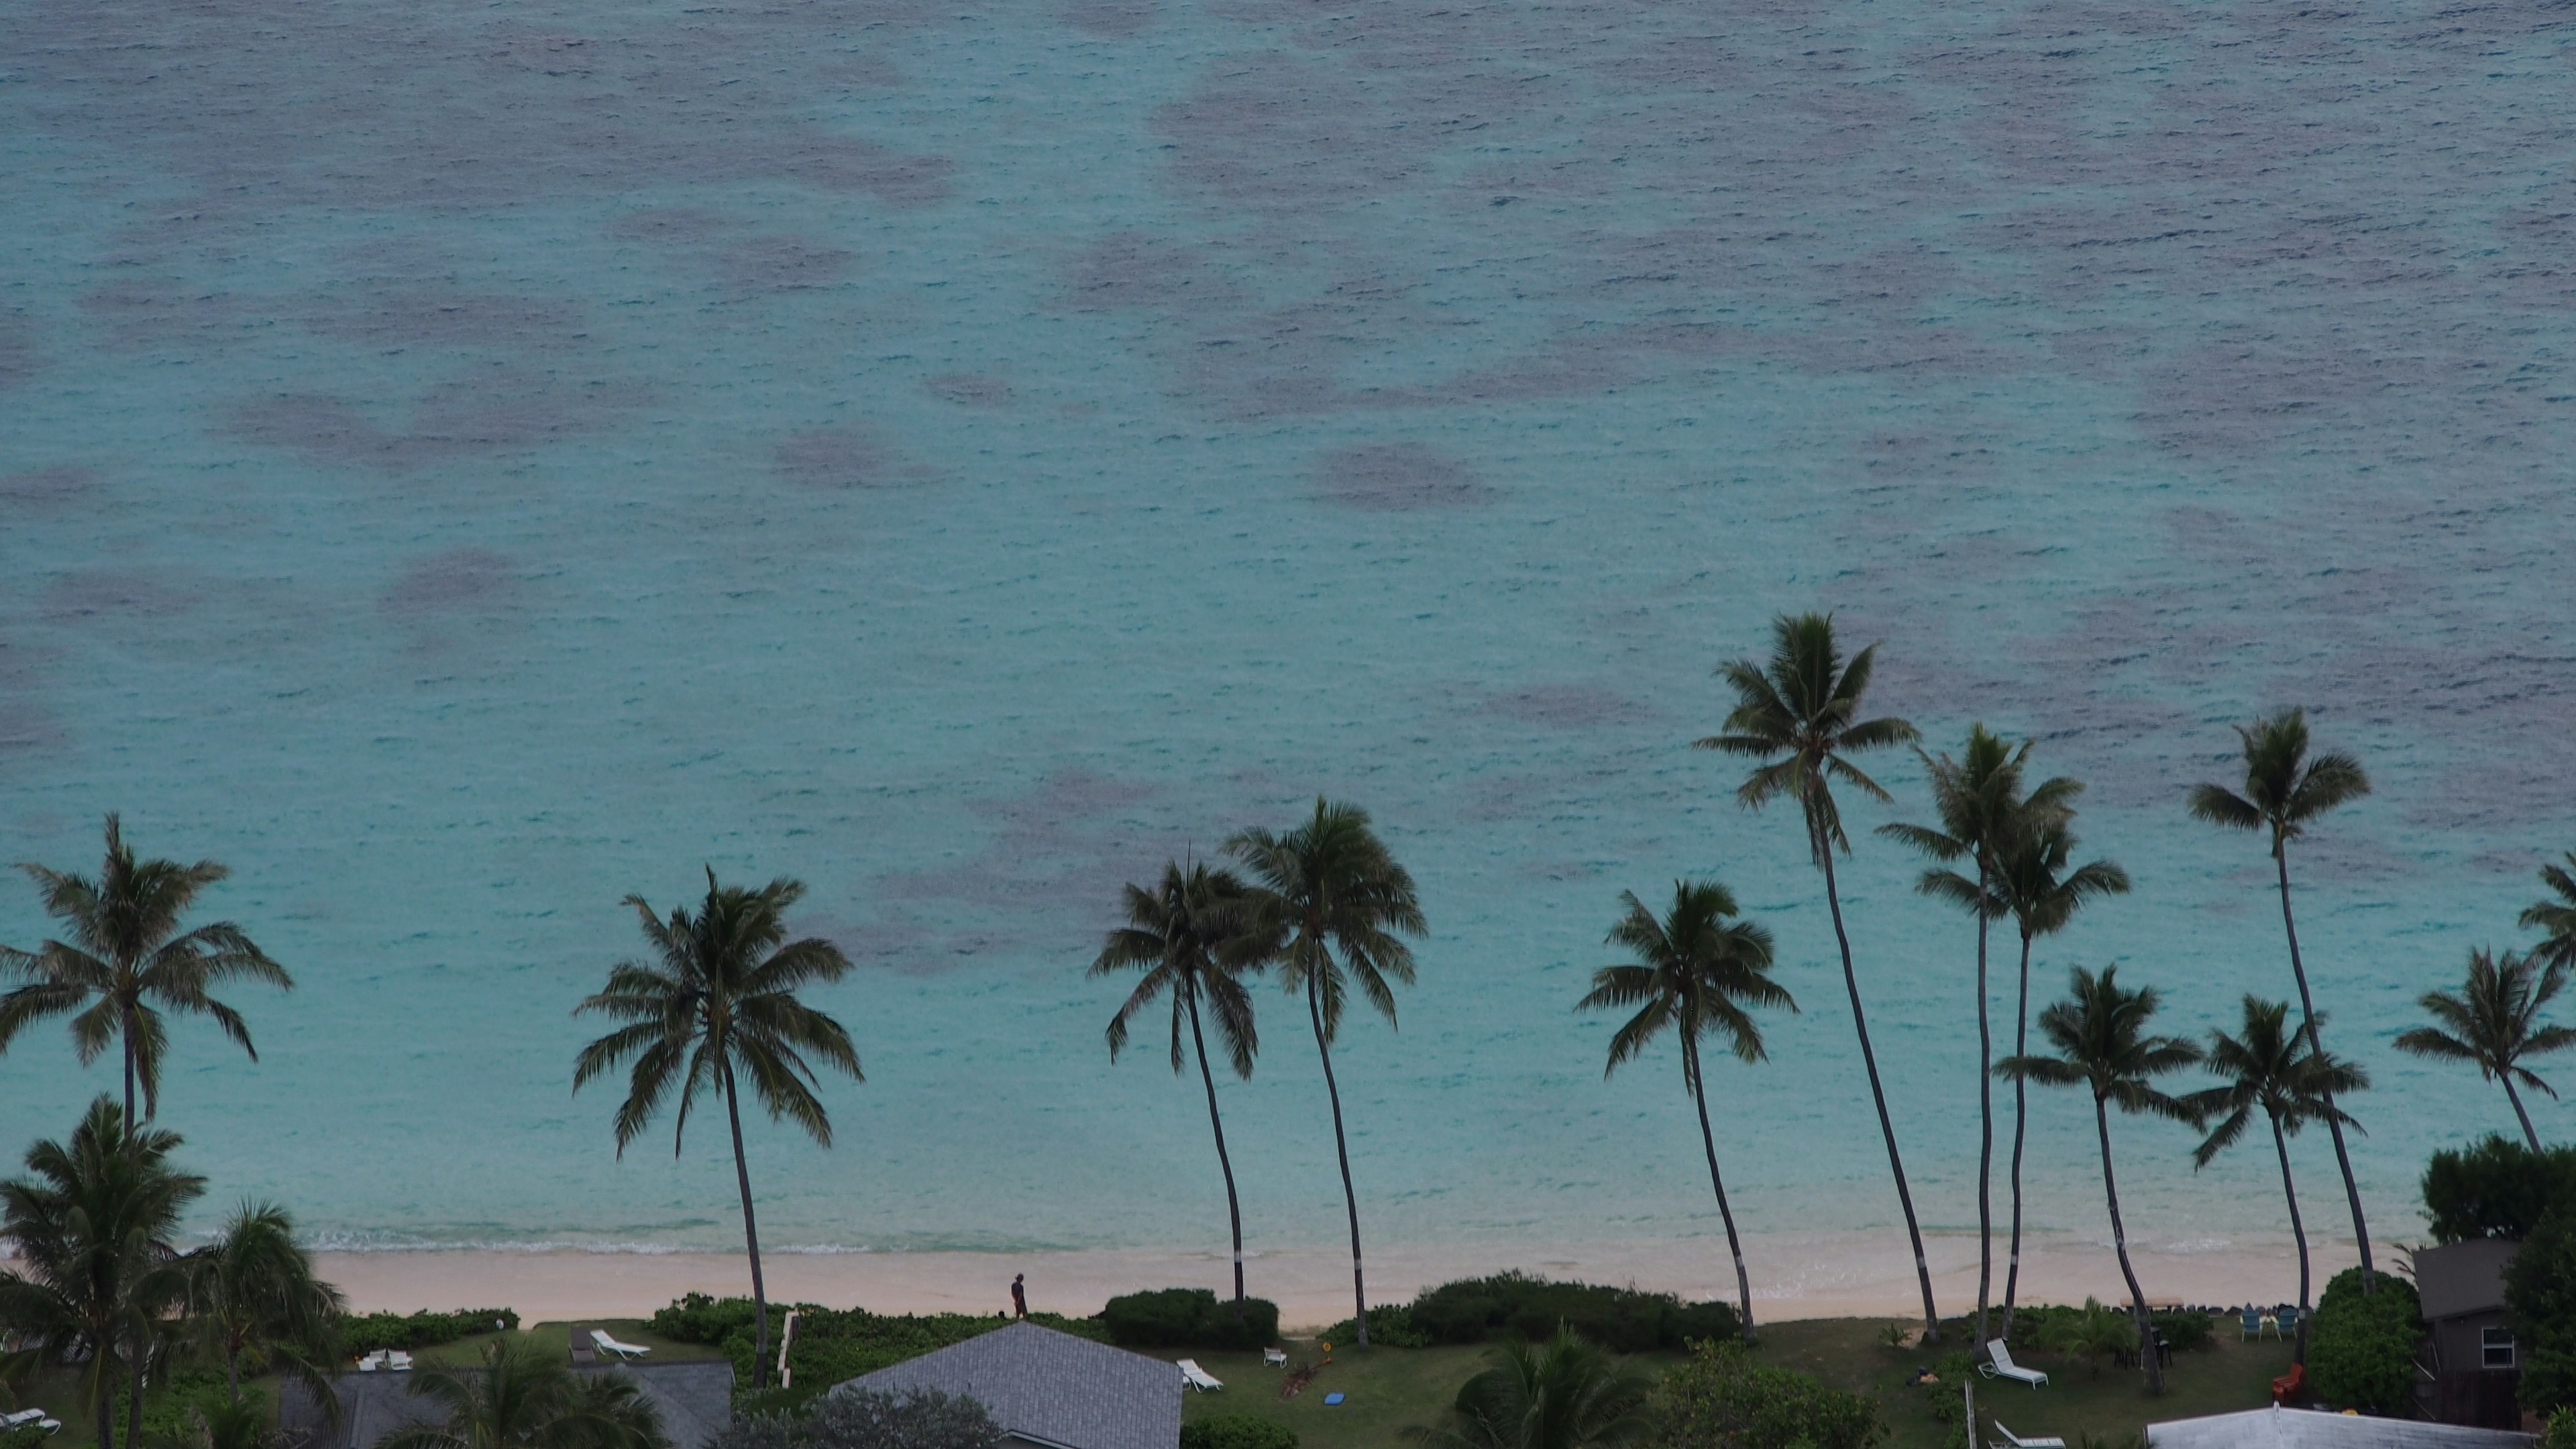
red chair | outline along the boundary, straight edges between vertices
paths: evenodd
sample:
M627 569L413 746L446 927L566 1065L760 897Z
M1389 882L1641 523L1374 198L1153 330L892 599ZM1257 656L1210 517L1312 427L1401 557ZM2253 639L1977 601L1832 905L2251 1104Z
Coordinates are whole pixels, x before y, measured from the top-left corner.
M2274 1379L2271 1385L2272 1397L2274 1404L2286 1406L2307 1396L2304 1364L2293 1365L2289 1374Z

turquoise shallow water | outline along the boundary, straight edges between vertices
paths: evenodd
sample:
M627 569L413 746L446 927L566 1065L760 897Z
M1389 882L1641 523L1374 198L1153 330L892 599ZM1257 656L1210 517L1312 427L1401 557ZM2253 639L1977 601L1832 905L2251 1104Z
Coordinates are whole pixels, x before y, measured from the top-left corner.
M870 1081L832 1089L836 1150L756 1135L768 1237L806 1247L1213 1244L1224 1219L1194 1087L1099 1046L1116 990L1080 977L1118 883L1326 790L1367 804L1420 879L1433 927L1399 1032L1356 1023L1339 1055L1369 1226L1386 1241L1654 1239L1716 1231L1672 1062L1600 1082L1607 1025L1570 1015L1620 892L1714 871L1775 929L1805 1014L1775 1027L1773 1066L1724 1072L1721 1129L1740 1212L1756 1230L1877 1229L1894 1220L1816 883L1786 819L1737 812L1723 763L1685 748L1724 708L1710 672L1786 608L1836 607L1854 640L1886 640L1880 700L1953 745L1973 718L2039 737L2042 764L2092 782L2085 835L2140 882L2045 952L2159 982L2192 1029L2289 985L2260 847L2186 822L2182 790L2228 766L2230 721L2299 701L2380 783L2297 856L2310 960L2341 1045L2376 1073L2359 1170L2396 1232L2426 1150L2509 1122L2500 1093L2386 1046L2472 943L2511 943L2540 858L2576 844L2576 571L2565 569L2576 335L2576 11L2500 4L1422 5L450 4L12 0L0 37L0 827L6 855L88 867L109 808L146 848L235 865L215 901L299 974L291 998L245 990L261 1063L184 1030L166 1104L224 1201L274 1192L338 1244L724 1245L736 1233L719 1137L613 1160L607 1095L568 1097L574 1002L635 939L619 897L686 898L700 871L796 875L863 971L823 998L856 1032ZM1860 960L1927 1223L1972 1224L1973 1065L1966 927L1908 893L1914 863L1867 839L1844 874ZM1313 1047L1281 1001L1256 1080L1225 1086L1254 1243L1331 1243L1340 1211ZM2134 1230L2183 1245L2279 1232L2267 1161L2251 1151L2194 1176L2179 1128L2122 1128ZM0 1139L58 1130L95 1087L49 1029L0 1058ZM2031 1149L2039 1221L2099 1231L2082 1104L2048 1100ZM2299 1145L2313 1222L2335 1219L2321 1140ZM0 888L0 940L42 931L30 892ZM1883 775L1919 818L1917 771L1888 758Z

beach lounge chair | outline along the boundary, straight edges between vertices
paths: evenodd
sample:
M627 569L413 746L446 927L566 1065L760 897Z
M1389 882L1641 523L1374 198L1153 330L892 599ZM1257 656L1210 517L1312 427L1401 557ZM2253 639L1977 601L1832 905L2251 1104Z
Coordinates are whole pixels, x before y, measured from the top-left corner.
M2066 1449L2066 1441L2061 1437L2032 1437L2026 1438L2016 1435L1999 1421L1992 1421L1994 1429L2002 1438L1992 1442L1990 1449Z
M1189 1388L1199 1391L1221 1390L1225 1385L1201 1368L1194 1360L1186 1358L1178 1361L1178 1367L1185 1383Z
M31 1408L0 1416L0 1432L25 1428L30 1426L38 1428L48 1435L58 1433L62 1427L60 1421L50 1418L41 1408Z
M1978 1365L1980 1373L1988 1377L2002 1377L2024 1382L2035 1388L2050 1382L2046 1373L2018 1366L2012 1361L2006 1341L1999 1338L1988 1343L1989 1361Z
M387 1357L387 1368L393 1371L410 1371L413 1365L412 1357L409 1353L401 1351L389 1351Z
M2246 1307L2241 1310L2240 1319L2241 1324L2240 1341L2259 1337L2261 1329L2261 1316L2258 1310L2252 1307Z
M623 1343L615 1339L604 1329L592 1329L588 1335L599 1349L623 1359L630 1359L647 1355L651 1350L647 1347Z
M2276 1311L2277 1328L2284 1339L2294 1337L2300 1321L2300 1311L2294 1307L2284 1307Z
M357 1369L361 1372L373 1372L383 1368L389 1360L389 1351L380 1349L362 1357L357 1361Z
M1264 1349L1263 1355L1265 1366L1284 1367L1287 1362L1287 1355L1284 1349L1273 1347Z

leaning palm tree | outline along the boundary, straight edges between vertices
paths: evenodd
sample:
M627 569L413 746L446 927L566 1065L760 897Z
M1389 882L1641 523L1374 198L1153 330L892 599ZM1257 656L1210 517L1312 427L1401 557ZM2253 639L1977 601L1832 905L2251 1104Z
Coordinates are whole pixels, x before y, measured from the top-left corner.
M187 1271L171 1241L181 1214L203 1192L203 1178L177 1171L167 1160L182 1140L174 1133L134 1126L112 1098L100 1095L65 1142L39 1141L25 1154L28 1176L0 1183L0 1239L8 1240L18 1261L15 1269L0 1269L0 1324L8 1324L33 1358L76 1368L82 1397L94 1413L98 1449L114 1449L113 1400L121 1376L128 1392L126 1449L140 1445L144 1374L168 1346L168 1314L184 1302Z
M1635 962L1600 967L1578 1010L1638 1008L1610 1040L1605 1078L1669 1027L1679 1039L1684 1085L1695 1103L1714 1193L1733 1256L1744 1330L1753 1330L1749 1277L1714 1149L1702 1070L1701 1037L1722 1032L1729 1050L1747 1064L1765 1060L1767 1053L1749 1007L1774 1006L1797 1010L1790 993L1770 977L1774 944L1767 928L1737 918L1737 903L1722 883L1679 881L1667 914L1660 920L1633 892L1621 894L1627 912L1609 933L1608 942L1628 949Z
M2530 953L2541 961L2576 968L2576 850L2565 855L2566 865L2544 864L2538 873L2552 895L2530 905L2520 914L2519 924L2542 931L2545 939Z
M1228 1202L1233 1244L1234 1297L1239 1309L1245 1302L1244 1253L1239 1201L1215 1093L1202 1020L1201 1001L1205 999L1232 1068L1243 1080L1251 1076L1258 1046L1252 999L1241 978L1247 963L1260 955L1254 897L1238 876L1194 862L1186 869L1170 861L1155 890L1127 884L1122 895L1128 924L1110 931L1088 974L1096 977L1133 969L1145 973L1112 1018L1105 1034L1113 1063L1128 1042L1131 1021L1164 993L1171 996L1170 1061L1176 1076L1184 1069L1183 1026L1199 1065Z
M2116 981L2116 967L2107 967L2097 976L2079 966L2071 969L2069 998L2047 1007L2039 1016L2040 1028L2057 1055L2016 1055L1996 1064L1997 1072L2045 1084L2089 1088L2095 1109L2107 1203L2118 1261L2129 1291L2150 1393L2162 1393L2163 1377L2149 1310L2129 1257L2115 1180L2107 1113L2114 1105L2126 1114L2149 1114L2186 1122L2194 1120L2192 1105L2156 1089L2153 1079L2196 1065L2203 1057L2197 1045L2178 1037L2149 1035L2146 1028L2160 1001L2154 988L2122 989Z
M2225 1084L2191 1095L2186 1104L2203 1119L2224 1114L2193 1154L2197 1170L2243 1136L2257 1110L2269 1121L2281 1171L2287 1208L2299 1256L2298 1325L2293 1363L2304 1364L2308 1340L2311 1275L2310 1257L2286 1144L2304 1125L2341 1115L2331 1096L2366 1089L2369 1079L2359 1067L2315 1053L2302 1034L2287 1026L2288 1002L2266 1001L2250 993L2244 995L2241 1037L2213 1029L2206 1064Z
M1248 828L1226 845L1265 893L1259 901L1260 931L1289 991L1304 995L1322 1059L1351 1231L1358 1346L1368 1346L1368 1328L1360 1233L1342 1114L1330 1053L1351 983L1394 1025L1397 1010L1390 980L1409 985L1415 976L1411 950L1401 938L1426 930L1412 879L1375 834L1366 811L1317 797L1312 818L1285 833Z
M2542 1146L2516 1087L2517 1081L2556 1099L2555 1089L2521 1063L2526 1059L2576 1046L2576 1028L2540 1024L2540 1011L2565 987L2569 967L2554 962L2544 966L2531 957L2510 952L2494 957L2483 947L2469 953L2466 977L2460 992L2427 992L2418 1002L2438 1025L2409 1029L2394 1039L2397 1048L2418 1056L2466 1062L2477 1066L2485 1079L2501 1082L2534 1153Z
M2287 867L2287 845L2324 813L2369 793L2370 785L2357 758L2341 751L2308 756L2309 735L2303 709L2293 708L2258 718L2253 728L2238 727L2245 770L2242 795L2214 782L2195 785L2189 795L2189 811L2195 818L2227 828L2268 832L2291 963L2310 1049L2322 1053L2315 1008L2295 929ZM2375 1270L2365 1216L2339 1117L2326 1117L2354 1224L2365 1293L2375 1290Z
M1773 653L1767 665L1740 659L1719 670L1737 698L1719 734L1695 741L1694 746L1764 761L1737 788L1738 803L1751 810L1787 795L1800 807L1812 861L1822 871L1858 1040L1918 1271L1927 1341L1938 1340L1939 1323L1921 1236L1864 1014L1834 871L1834 851L1850 849L1830 786L1836 779L1884 803L1892 797L1847 758L1857 751L1910 742L1918 736L1913 726L1898 718L1858 719L1872 674L1876 645L1865 647L1845 664L1835 639L1831 615L1809 614L1775 620Z
M1503 1346L1488 1355L1489 1366L1461 1387L1445 1426L1410 1428L1405 1437L1430 1449L1611 1449L1644 1441L1654 1429L1648 1407L1655 1381L1622 1368L1610 1356L1561 1325L1547 1344L1524 1342Z
M646 1129L655 1113L676 1096L674 1156L678 1157L690 1110L701 1095L720 1095L728 1115L755 1302L754 1388L766 1386L768 1315L739 1103L741 1077L773 1121L790 1120L825 1148L832 1144L829 1114L815 1093L818 1063L864 1081L849 1035L836 1020L797 999L799 988L841 980L852 967L840 947L818 937L787 941L783 914L803 896L803 884L781 876L759 890L720 886L709 866L707 895L697 914L676 906L665 921L641 896L627 896L656 959L618 963L602 989L574 1008L626 1023L588 1044L577 1059L573 1091L631 1058L629 1092L614 1117L618 1156Z
M231 1402L242 1403L241 1366L245 1353L255 1353L303 1381L326 1408L336 1407L337 1399L327 1388L335 1354L332 1343L334 1321L346 1308L340 1291L315 1276L311 1260L295 1239L291 1216L275 1203L245 1201L213 1242L188 1255L189 1308L207 1344L225 1362Z
M446 1412L438 1422L410 1424L379 1439L377 1449L667 1449L668 1441L656 1407L631 1377L619 1372L579 1374L526 1341L504 1336L483 1347L479 1372L427 1368L414 1373L407 1391L445 1406Z
M164 859L139 860L122 838L118 815L106 816L104 864L96 880L27 863L20 867L37 883L46 911L64 926L67 940L48 940L32 951L0 947L0 978L22 982L0 998L0 1052L30 1022L75 1011L70 1026L77 1057L86 1066L113 1042L122 1044L125 1118L131 1123L154 1117L166 1036L163 1012L208 1016L256 1062L257 1054L240 1013L209 995L210 989L232 979L253 979L291 990L291 977L231 921L182 929L182 921L200 892L229 875L228 868L210 859L186 866ZM143 1116L135 1115L139 1087Z
M1991 1159L1993 1154L1992 1051L1988 980L1988 926L2004 909L1993 888L2000 850L2023 820L2065 813L2065 801L2081 788L2063 777L2046 781L2024 796L2020 780L2031 743L2013 747L1978 723L1973 724L1961 757L1934 756L1916 747L1930 786L1938 825L1892 823L1879 827L1879 834L1904 842L1939 863L1973 862L1973 875L1935 865L1918 880L1918 891L1969 910L1976 924L1976 1012L1979 1034L1978 1075L1981 1131L1978 1182L1980 1250L1976 1343L1987 1343L1992 1269Z
M2071 828L2071 799L2080 786L2061 796L2059 812L2017 819L2000 851L1990 886L1998 901L2017 923L2020 947L2013 1055L2026 1054L2032 942L2063 929L2086 902L2105 896L2128 892L2131 881L2116 863L2101 859L2069 867L2077 839ZM2022 1172L2027 1121L2026 1082L2014 1078L2014 1133L2010 1167L2011 1223L2001 1336L2010 1338L2017 1298L2024 1211Z

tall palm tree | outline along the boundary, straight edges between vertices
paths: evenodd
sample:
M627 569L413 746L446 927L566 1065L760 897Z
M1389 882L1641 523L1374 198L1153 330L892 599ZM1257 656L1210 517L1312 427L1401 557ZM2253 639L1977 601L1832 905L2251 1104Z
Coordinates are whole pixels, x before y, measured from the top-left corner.
M1265 894L1259 902L1263 939L1274 942L1269 957L1280 965L1286 990L1304 995L1323 1064L1351 1230L1358 1345L1369 1344L1359 1222L1331 1050L1351 983L1394 1025L1397 1014L1391 981L1410 985L1414 978L1412 953L1402 936L1423 934L1426 928L1412 879L1375 833L1365 810L1317 797L1312 818L1285 833L1247 828L1226 844Z
M1430 1449L1612 1449L1644 1441L1654 1429L1648 1405L1655 1386L1651 1378L1626 1370L1602 1350L1561 1325L1546 1344L1518 1341L1487 1354L1488 1367L1462 1385L1444 1426L1411 1428L1405 1437Z
M2545 939L2530 952L2534 957L2548 963L2576 968L2576 850L2565 854L2566 865L2544 864L2538 873L2554 899L2544 897L2521 912L2518 924L2542 931Z
M22 982L0 998L0 1052L27 1023L75 1011L70 1027L78 1059L86 1066L115 1041L122 1043L125 1120L145 1121L155 1115L166 1033L162 1011L207 1015L256 1062L257 1053L241 1015L208 993L230 979L253 979L291 990L292 978L231 921L182 929L183 919L202 890L226 878L229 868L208 859L187 867L164 859L139 860L122 838L118 815L106 816L104 862L96 880L30 863L20 866L38 885L45 910L64 926L68 940L48 940L31 952L0 946L0 978ZM143 1115L135 1115L139 1086Z
M187 1271L170 1239L185 1208L203 1193L204 1179L177 1171L167 1160L182 1140L171 1132L133 1126L112 1097L96 1097L66 1142L38 1141L23 1158L29 1175L0 1184L0 1237L9 1240L20 1263L14 1270L0 1270L0 1322L13 1325L35 1357L78 1367L81 1392L94 1413L98 1449L114 1449L113 1402L121 1365L128 1394L126 1445L140 1445L144 1373L167 1346L167 1315L184 1301Z
M2517 1081L2556 1099L2555 1089L2521 1063L2526 1059L2576 1046L2576 1028L2540 1024L2540 1011L2565 987L2569 966L2554 962L2545 966L2531 957L2510 952L2494 957L2483 947L2469 953L2466 978L2459 993L2428 991L2418 1002L2437 1025L2410 1029L2394 1039L2397 1048L2418 1056L2467 1062L2477 1066L2484 1078L2502 1083L2533 1151L2539 1152L2541 1143L2516 1088Z
M2020 947L2013 1055L2026 1053L2032 947L2036 938L2058 932L2088 901L2130 890L2130 879L2117 863L2101 859L2070 867L2069 862L2078 841L2071 828L2071 799L2081 786L2066 791L2059 812L2020 818L2002 846L1990 886L1998 901L2017 923ZM2001 1337L2010 1338L2017 1298L2023 1223L2022 1170L2027 1121L2026 1084L2017 1076L2014 1080L2014 1131L2010 1170L2011 1224Z
M1201 998L1215 1018L1221 1043L1238 1078L1249 1079L1259 1047L1252 999L1241 978L1244 968L1261 955L1255 901L1248 887L1234 874L1195 861L1186 869L1171 861L1153 891L1129 883L1122 893L1128 924L1110 931L1088 974L1097 978L1126 969L1144 973L1104 1032L1114 1062L1127 1043L1132 1019L1168 991L1171 998L1170 1061L1176 1076L1184 1069L1183 1023L1200 1068L1228 1202L1233 1242L1234 1296L1239 1309L1245 1300L1244 1253L1239 1201L1218 1107L1202 1022Z
M840 947L818 937L788 941L783 914L804 895L802 883L780 876L759 890L720 886L709 866L705 900L696 914L675 906L664 921L640 895L627 897L655 957L651 964L630 960L614 966L603 989L574 1008L626 1023L586 1045L577 1060L573 1091L632 1057L628 1093L614 1118L618 1156L646 1129L655 1113L676 1095L674 1155L677 1159L691 1107L702 1094L720 1094L728 1115L755 1302L754 1388L766 1386L768 1315L740 1114L741 1077L773 1121L789 1120L826 1148L833 1138L828 1113L815 1092L818 1064L864 1081L850 1037L838 1021L797 999L801 987L840 981L852 967Z
M225 1362L232 1403L242 1403L240 1364L246 1352L259 1352L306 1382L318 1404L335 1408L338 1400L326 1387L333 1353L331 1341L334 1320L346 1309L338 1289L316 1278L310 1258L295 1240L291 1216L274 1202L243 1202L214 1241L187 1256L189 1308L204 1331L208 1344Z
M2015 1055L1996 1065L1997 1072L2049 1085L2085 1087L2090 1091L2095 1109L2107 1203L2119 1265L2128 1288L2150 1393L2162 1393L2163 1377L2149 1310L2129 1257L2113 1166L2107 1111L2116 1105L2124 1114L2145 1114L2192 1122L2193 1106L2154 1087L2154 1079L2198 1064L2203 1056L2197 1045L2178 1037L2149 1035L2146 1028L2160 1001L2153 987L2131 991L2118 986L2115 967L2107 967L2097 976L2078 966L2071 969L2069 997L2046 1008L2039 1016L2040 1028L2057 1055Z
M1684 1086L1695 1102L1714 1193L1726 1230L1738 1280L1740 1311L1746 1333L1753 1330L1749 1277L1714 1149L1702 1074L1701 1037L1722 1032L1729 1050L1748 1064L1767 1058L1759 1027L1747 1007L1774 1006L1797 1010L1790 993L1770 977L1774 944L1767 928L1737 918L1737 903L1722 883L1677 881L1668 914L1660 920L1633 892L1621 894L1627 912L1609 933L1608 942L1628 949L1635 962L1600 967L1578 1010L1638 1008L1611 1038L1604 1078L1670 1027L1680 1042Z
M2302 708L2290 708L2258 719L2252 728L2238 727L2245 769L2242 795L2216 783L2199 783L2189 794L2189 811L2195 818L2227 828L2268 832L2290 957L2310 1050L2323 1053L2314 1002L2295 930L2287 865L2287 845L2324 813L2369 793L2370 785L2357 758L2341 751L2308 756L2309 734ZM2339 1117L2326 1117L2354 1224L2365 1292L2375 1291L2375 1270L2367 1224Z
M2299 1256L2299 1321L2293 1362L2304 1365L2311 1294L2310 1255L2285 1142L2305 1125L2341 1114L2330 1097L2365 1089L2369 1079L2358 1066L2317 1054L2287 1022L2288 1002L2266 1001L2250 993L2244 995L2242 1034L2234 1037L2213 1028L2205 1065L2225 1083L2187 1098L2190 1109L2203 1119L2224 1114L2194 1152L2195 1168L2203 1167L2241 1138L2257 1110L2269 1121L2281 1171L2287 1208Z
M406 1425L379 1439L378 1449L667 1449L668 1441L657 1409L633 1379L620 1372L576 1374L557 1358L520 1339L504 1335L483 1347L479 1372L424 1368L413 1373L408 1392L443 1404L447 1411L441 1422Z
M1736 789L1738 802L1756 810L1778 797L1792 797L1800 807L1812 861L1822 870L1857 1035L1917 1268L1927 1341L1938 1340L1939 1324L1918 1223L1866 1023L1835 878L1834 849L1850 850L1830 784L1838 780L1884 803L1892 797L1848 758L1863 750L1911 742L1918 737L1913 726L1899 718L1858 719L1873 671L1876 644L1863 648L1845 664L1835 639L1831 616L1812 613L1774 620L1774 649L1767 665L1740 659L1718 670L1737 698L1719 734L1695 741L1695 746L1764 761Z
M1935 865L1918 880L1918 891L1967 908L1976 924L1976 1012L1979 1035L1978 1077L1981 1131L1978 1182L1980 1253L1976 1343L1987 1343L1992 1270L1991 1158L1993 1154L1992 1051L1988 980L1988 925L2003 909L1993 889L1999 853L2022 817L2062 813L2065 801L2081 787L2061 777L2044 782L2023 797L2022 768L2032 745L2026 741L2016 749L1978 723L1973 725L1960 758L1932 755L1917 746L1914 751L1925 767L1938 825L1894 823L1879 826L1879 834L1904 842L1937 862L1972 861L1974 876Z

